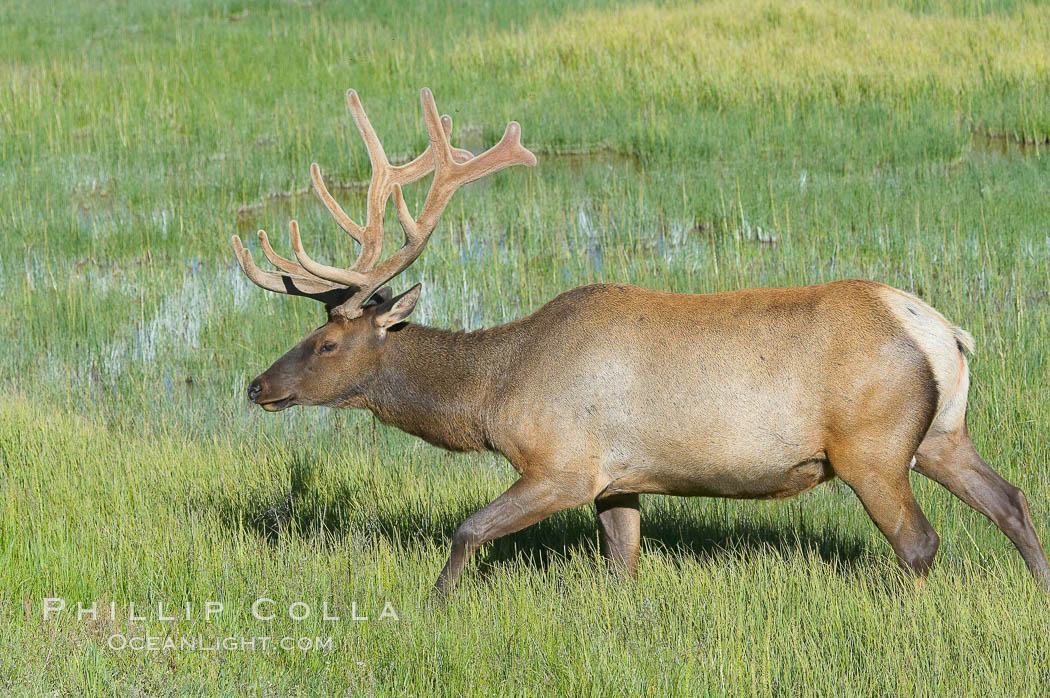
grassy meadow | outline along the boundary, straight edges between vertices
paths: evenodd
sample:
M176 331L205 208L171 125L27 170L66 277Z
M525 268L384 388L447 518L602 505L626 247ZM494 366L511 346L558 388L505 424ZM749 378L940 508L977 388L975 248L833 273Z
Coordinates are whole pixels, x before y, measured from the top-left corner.
M239 232L262 260L253 233L263 227L285 255L287 220L297 217L313 258L332 265L352 260L350 243L309 191L309 163L317 160L351 216L361 217L369 163L342 100L345 89L356 88L389 153L406 158L426 146L417 90L428 85L455 123L453 142L476 151L490 145L515 118L540 164L506 171L456 195L424 256L394 286L425 285L415 322L476 329L521 317L576 284L611 280L688 293L868 277L918 294L977 337L969 422L974 440L992 466L1025 491L1043 541L1050 539L1050 6L1005 0L716 0L701 3L531 2L62 1L0 3L0 555L0 695L965 695L1037 695L1050 680L1050 597L1038 591L1006 536L943 489L913 474L917 499L943 539L935 568L921 590L899 575L891 550L847 487L835 480L787 503L643 497L641 571L637 582L617 582L603 572L592 509L572 510L483 548L444 608L426 598L457 524L513 482L511 466L491 454L449 455L360 413L304 408L267 415L244 399L246 383L324 319L319 304L264 292L241 276L228 239ZM320 638L313 648L114 650L113 636ZM256 620L249 609L257 598L273 599L274 620ZM67 598L72 608L45 621L45 597ZM98 618L76 619L77 602L98 603ZM405 192L417 208L427 192L423 181ZM158 619L159 602L178 609L175 621ZM288 616L298 601L312 609L303 621ZM208 600L225 604L221 615L205 618ZM388 245L400 239L391 211ZM389 602L399 619L378 619ZM323 603L342 620L323 620Z

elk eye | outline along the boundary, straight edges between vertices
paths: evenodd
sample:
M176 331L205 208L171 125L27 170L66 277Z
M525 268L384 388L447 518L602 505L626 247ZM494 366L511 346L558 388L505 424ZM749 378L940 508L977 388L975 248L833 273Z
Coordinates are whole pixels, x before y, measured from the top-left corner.
M323 354L330 353L336 349L337 345L334 341L326 340L320 345L318 349L318 353Z

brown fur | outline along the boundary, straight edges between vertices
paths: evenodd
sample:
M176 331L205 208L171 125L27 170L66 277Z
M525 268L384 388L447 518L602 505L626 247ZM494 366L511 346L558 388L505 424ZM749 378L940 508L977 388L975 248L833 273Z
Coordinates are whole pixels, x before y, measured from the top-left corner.
M789 498L837 475L852 488L907 568L924 575L939 541L912 495L908 474L914 455L918 468L991 517L1018 546L1034 575L1046 582L1050 574L1021 493L1000 478L975 453L962 421L969 366L960 352L968 336L916 298L873 282L851 280L800 288L755 289L703 295L673 294L616 284L589 285L562 294L526 318L492 329L468 333L439 330L404 323L419 290L366 308L353 319L336 314L252 383L251 398L273 410L296 404L369 409L381 420L444 448L462 451L486 449L502 453L522 476L507 492L469 518L454 535L451 556L437 583L440 592L452 588L470 554L482 543L521 529L561 509L596 501L604 552L616 568L635 572L639 541L638 495L648 493L746 498Z

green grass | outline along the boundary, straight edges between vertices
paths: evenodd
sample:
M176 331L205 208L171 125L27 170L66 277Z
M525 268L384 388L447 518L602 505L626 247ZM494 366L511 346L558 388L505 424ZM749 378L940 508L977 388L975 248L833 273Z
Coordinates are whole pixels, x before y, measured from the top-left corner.
M0 572L0 694L120 695L459 694L1035 694L1050 680L1050 607L1005 537L941 488L914 475L917 498L943 539L935 570L921 591L901 579L889 548L847 488L836 481L787 503L645 497L639 581L617 584L600 568L593 512L569 511L483 549L447 608L426 601L457 523L511 484L514 472L494 455L448 455L360 414L304 408L270 416L245 403L245 383L323 319L320 307L253 288L234 266L228 237L264 227L287 254L286 221L297 216L314 257L331 264L351 259L347 240L310 196L281 196L307 188L310 161L341 182L368 179L367 159L344 108L343 91L357 88L390 153L413 154L425 145L417 88L427 84L454 119L459 143L483 148L515 117L540 166L506 172L457 195L425 255L396 287L424 281L417 321L450 328L490 326L528 313L562 290L599 279L690 292L868 277L917 293L978 338L969 421L977 446L1000 472L1027 492L1038 531L1050 538L1050 386L1050 158L1050 8L1017 2L965 1L634 4L613 2L340 4L287 2L51 3L16 1L0 5ZM333 637L323 651L141 652L108 649L114 634ZM42 621L42 598L119 603L116 619ZM312 605L309 620L255 621L248 609L259 596ZM125 604L195 604L190 621L128 621ZM203 620L208 599L227 604L219 619ZM339 624L317 618L323 602L342 612ZM348 211L360 215L361 194L342 192ZM374 620L388 600L401 619ZM351 601L373 620L348 621ZM407 193L417 207L426 191L422 183Z

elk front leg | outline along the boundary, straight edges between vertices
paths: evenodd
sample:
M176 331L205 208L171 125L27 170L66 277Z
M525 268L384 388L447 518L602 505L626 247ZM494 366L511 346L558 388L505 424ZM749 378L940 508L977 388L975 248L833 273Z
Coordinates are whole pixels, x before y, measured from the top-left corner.
M485 543L522 529L537 522L558 511L584 504L595 496L590 478L552 480L548 478L523 476L503 494L468 518L456 531L453 537L450 556L437 581L434 590L437 596L445 597L455 585L466 563L476 550Z
M599 522L601 553L608 563L610 570L619 575L635 577L637 573L637 566L640 542L640 527L639 496L635 494L620 494L594 500Z

